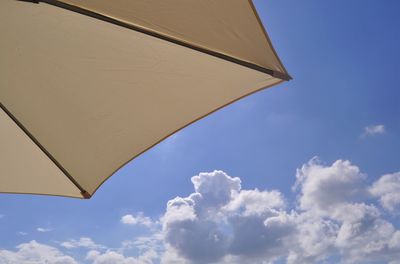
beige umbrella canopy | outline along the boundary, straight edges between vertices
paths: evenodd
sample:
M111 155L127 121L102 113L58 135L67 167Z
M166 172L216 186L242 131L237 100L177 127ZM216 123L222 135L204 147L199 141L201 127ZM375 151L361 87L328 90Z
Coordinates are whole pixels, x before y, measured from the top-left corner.
M251 1L243 0L112 0L57 0L30 1L1 0L0 8L0 192L42 194L86 198L90 198L100 185L123 165L178 130L226 105L252 93L290 79L272 46Z

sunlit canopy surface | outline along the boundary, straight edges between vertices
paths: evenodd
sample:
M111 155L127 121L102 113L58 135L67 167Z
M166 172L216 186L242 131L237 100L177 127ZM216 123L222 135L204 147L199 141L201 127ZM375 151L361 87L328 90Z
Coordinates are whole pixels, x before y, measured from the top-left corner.
M289 77L273 49L251 2L244 0L162 0L87 0L43 1L38 4L11 0L1 0L0 5L0 104L0 192L44 194L89 198L105 180L124 164L176 131L218 109L242 97L264 88L270 87Z

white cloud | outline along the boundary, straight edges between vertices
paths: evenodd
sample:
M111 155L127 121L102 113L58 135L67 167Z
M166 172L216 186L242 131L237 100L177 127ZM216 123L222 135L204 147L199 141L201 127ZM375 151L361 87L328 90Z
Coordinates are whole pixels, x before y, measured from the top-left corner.
M47 228L37 227L39 228L35 229L39 232L49 232L53 230L49 228Z
M163 253L161 257L161 264L191 264L191 261L184 258L177 252L175 248L167 244L166 246L166 250Z
M235 211L241 211L245 215L259 215L269 211L271 209L282 209L286 207L284 199L282 195L279 191L260 191L257 189L254 190L243 190L231 199L231 200L224 208L225 210L234 212Z
M384 125L380 124L381 125L371 125L364 128L364 134L368 135L372 135L381 134L385 133L385 129Z
M126 257L119 253L114 251L107 251L107 252L102 254L102 253L98 251L93 250L89 252L88 253L86 259L89 260L94 261L91 263L96 264L137 264L137 260L132 257Z
M158 251L159 251L163 249L163 240L164 238L162 233L158 232L157 232L147 236L142 236L138 237L133 240L123 241L122 244L122 250L130 249L134 248L138 249L142 252L149 251L147 250L154 249Z
M149 227L150 227L154 224L151 218L147 217L143 215L143 212L140 212L135 215L137 216L130 214L128 214L121 217L121 221L123 224L132 225L143 225Z
M187 197L177 197L168 202L166 212L161 219L167 250L163 257L163 261L167 263L175 261L179 264L183 259L188 262L199 263L205 263L230 260L241 263L245 260L263 258L272 260L286 253L288 247L282 245L290 244L289 236L294 230L294 218L283 210L285 204L282 194L277 191L241 190L241 182L239 178L229 176L220 170L209 173L202 173L191 178L195 192Z
M297 170L295 189L300 189L299 204L301 210L311 210L326 215L332 214L334 209L339 205L348 202L355 202L365 200L366 192L365 188L366 186L365 180L366 176L360 172L359 168L348 161L338 160L334 162L331 166L326 166L322 165L318 158L314 158Z
M212 206L212 207L227 204L225 203L229 202L234 194L240 191L241 187L241 180L237 177L232 177L228 176L225 172L216 170L216 171L209 173L200 173L199 175L191 177L191 180L194 186L195 192L200 194L203 196L199 201L207 207Z
M60 245L65 248L70 249L82 247L82 248L95 249L101 249L105 248L105 246L95 243L91 238L87 237L82 237L78 240L76 240L72 239L68 241L62 242Z
M21 236L25 236L29 234L28 233L21 231L17 232L17 234Z
M101 249L93 249L89 251L86 255L86 260L93 264L148 264L159 263L160 257L160 252L164 251L163 235L159 232L155 232L147 236L141 236L136 238L132 240L126 240L122 242L120 248L112 249L105 247ZM125 253L132 251L130 250L136 251L136 256L129 256Z
M400 172L384 175L370 186L365 175L357 166L346 160L338 160L329 165L324 164L317 158L313 158L296 171L296 181L293 191L297 193L295 206L290 206L283 194L276 190L242 189L241 180L237 177L232 177L221 171L205 173L192 177L194 192L186 197L176 197L167 202L165 212L157 222L141 213L123 216L120 221L125 224L152 226L145 231L149 234L122 242L121 248L111 249L97 244L91 239L86 237L61 243L62 247L69 249L83 247L91 250L86 255L86 262L93 264L151 264L155 263L168 264L194 264L207 263L226 264L252 263L259 264L285 262L290 264L299 263L325 263L333 257L343 264L373 262L399 264L400 254L400 232L381 211L382 207L393 213L399 208ZM2 250L0 254L0 264L5 256L17 263L30 264L41 263L35 255L24 254L25 259L20 257L21 253ZM74 259L64 254L55 248L50 247L53 254L63 261L53 263L76 263Z
M370 189L372 195L379 198L380 204L386 209L391 212L397 212L400 208L400 172L391 174L383 175L379 180L374 183Z
M76 264L78 263L75 259L70 256L66 255L54 247L36 242L35 239L31 241L17 246L17 251L0 250L0 263L15 264L41 264L45 263L58 264Z
M302 214L306 214L320 221L329 221L331 226L329 236L322 235L323 241L328 237L329 247L320 253L319 260L338 253L344 263L359 263L367 261L391 261L398 258L400 254L389 248L389 242L393 240L396 230L391 223L382 218L381 211L373 204L364 203L369 200L368 192L369 188L366 183L366 176L360 172L359 168L348 161L338 160L330 166L323 166L318 160L314 158L297 171L297 188L301 191L298 200ZM294 255L304 260L304 256L307 256L308 246L294 249ZM382 187L379 180L374 191ZM301 230L304 224L308 225L307 221L298 226ZM299 237L300 245L302 245L303 237ZM310 227L315 228L317 224Z
M92 264L152 264L154 260L158 258L158 254L155 250L149 249L137 258L133 257L127 257L120 253L115 251L109 250L104 253L94 250L89 251L85 259L92 261Z
M296 219L297 233L292 238L295 244L289 251L287 258L287 263L313 263L321 261L325 259L330 255L335 252L335 242L339 226L338 224L330 219L325 219L310 212L303 212L303 213L296 215Z
M297 170L295 189L297 193L298 208L289 212L283 195L278 191L241 190L241 179L231 177L220 170L209 173L202 173L192 178L195 192L186 197L176 197L168 202L166 211L162 219L165 247L161 263L272 263L278 260L284 260L288 263L308 263L323 262L333 256L339 257L343 263L361 263L367 261L380 261L393 262L400 258L400 232L388 221L384 219L378 207L371 203L371 192L381 199L386 201L386 207L390 208L387 201L398 201L393 198L384 199L382 194L397 194L397 174L383 177L370 188L367 183L365 174L361 173L360 169L349 161L337 160L331 165L324 165L315 157Z

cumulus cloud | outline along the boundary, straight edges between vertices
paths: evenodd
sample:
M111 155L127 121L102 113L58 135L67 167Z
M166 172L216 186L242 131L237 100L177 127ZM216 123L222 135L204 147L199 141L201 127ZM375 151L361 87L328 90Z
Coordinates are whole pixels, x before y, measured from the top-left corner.
M34 240L30 241L30 242L18 245L16 251L0 250L0 263L19 264L41 264L45 263L60 264L79 264L76 260L70 256L66 255L56 248L48 245L40 244Z
M326 215L332 214L335 209L340 205L349 202L362 201L366 197L365 184L365 180L366 176L360 172L359 168L348 161L338 160L334 162L331 166L324 166L316 156L296 171L296 182L294 189L300 189L299 202L300 209L305 210L311 210Z
M368 186L367 177L357 166L346 160L338 160L330 165L325 165L317 158L313 158L296 171L296 182L293 189L297 194L297 206L290 210L282 193L276 190L242 190L240 178L231 177L221 170L202 174L192 177L194 192L186 197L177 197L169 201L165 213L161 219L166 251L162 257L162 263L272 263L279 260L289 263L313 263L327 260L331 257L337 257L344 263L362 263L366 261L380 261L393 262L400 258L400 231L384 218L379 208L371 200L371 195L378 198L383 207L393 211L398 205L397 195L399 191L399 174L392 174L383 176L371 186Z
M143 212L140 212L135 215L137 216L130 214L128 214L121 217L121 223L129 225L143 225L149 227L150 227L154 224L150 217L144 216Z
M162 219L163 226L163 230L165 234L165 240L171 245L184 257L196 261L207 263L218 259L223 256L226 249L226 238L223 233L219 230L218 225L215 221L206 217L197 217L194 206L195 201L193 197L181 198L178 197L168 202L167 211ZM201 199L197 197L196 199Z
M201 202L203 207L215 207L223 205L230 201L232 196L239 192L241 188L241 180L237 177L231 177L222 171L217 171L217 170L211 173L201 173L198 175L191 178L196 193L202 195L201 199L198 199L198 202Z
M369 191L370 191L372 195L379 198L380 203L383 207L389 211L394 212L400 210L400 172L391 174L383 175L380 179L373 184Z
M82 237L78 240L72 239L68 241L62 242L60 245L65 248L69 249L78 248L99 249L105 248L105 246L95 243L91 238L87 237Z
M390 244L398 232L391 223L384 219L379 209L374 205L366 202L370 197L368 196L370 187L366 184L366 176L360 172L359 168L348 161L339 160L328 166L323 166L319 160L314 158L297 171L297 180L296 185L300 193L298 199L300 216L304 215L320 222L324 221L329 231L320 235L322 240L327 243L326 249L320 252L316 251L314 259L323 259L336 254L340 257L343 263L362 263L366 261L393 261L398 259L399 255ZM293 263L304 261L308 254L308 246L302 243L303 235L298 237L300 247L295 248L290 257L294 260ZM300 230L309 224L309 220L298 224ZM317 225L313 225L311 229L319 227Z
M283 209L286 205L282 194L278 191L274 190L269 192L267 191L260 191L257 189L253 190L243 190L238 193L223 209L231 212L240 211L245 215L257 215L262 214L270 210L271 208L276 209Z
M364 134L367 135L374 135L381 134L385 133L385 129L384 125L380 124L381 125L374 125L366 126L364 129Z
M166 251L169 260L181 257L190 263L208 263L220 261L225 261L228 257L231 261L243 262L243 259L252 259L256 260L261 257L270 260L277 258L288 251L286 244L290 244L289 235L293 232L295 227L292 216L283 210L285 204L282 194L277 191L241 190L241 180L236 177L231 177L222 171L216 171L209 173L202 173L191 178L195 192L187 197L178 197L168 202L166 211L161 220L165 237L165 241L173 252Z
M304 212L300 214L296 214L296 232L292 238L295 245L290 249L287 257L287 263L313 263L321 261L325 259L330 255L335 253L335 242L339 226L338 224L330 219L320 217L311 212Z

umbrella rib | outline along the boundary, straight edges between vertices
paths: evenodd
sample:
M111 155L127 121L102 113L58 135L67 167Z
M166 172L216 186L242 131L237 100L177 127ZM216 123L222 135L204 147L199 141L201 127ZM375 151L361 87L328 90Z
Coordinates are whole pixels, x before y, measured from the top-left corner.
M73 5L65 3L61 1L55 0L18 0L20 1L24 1L37 3L41 2L58 7L84 15L97 19L132 30L173 43L182 46L216 57L222 59L226 60L251 69L268 74L276 78L288 81L292 79L290 75L285 72L281 72L273 70L236 58L214 51L182 41L141 27L121 21L111 17L89 10Z
M0 107L14 122L33 142L40 149L67 177L80 191L84 199L88 199L92 196L71 176L71 175L50 153L29 131L8 109L0 102Z

